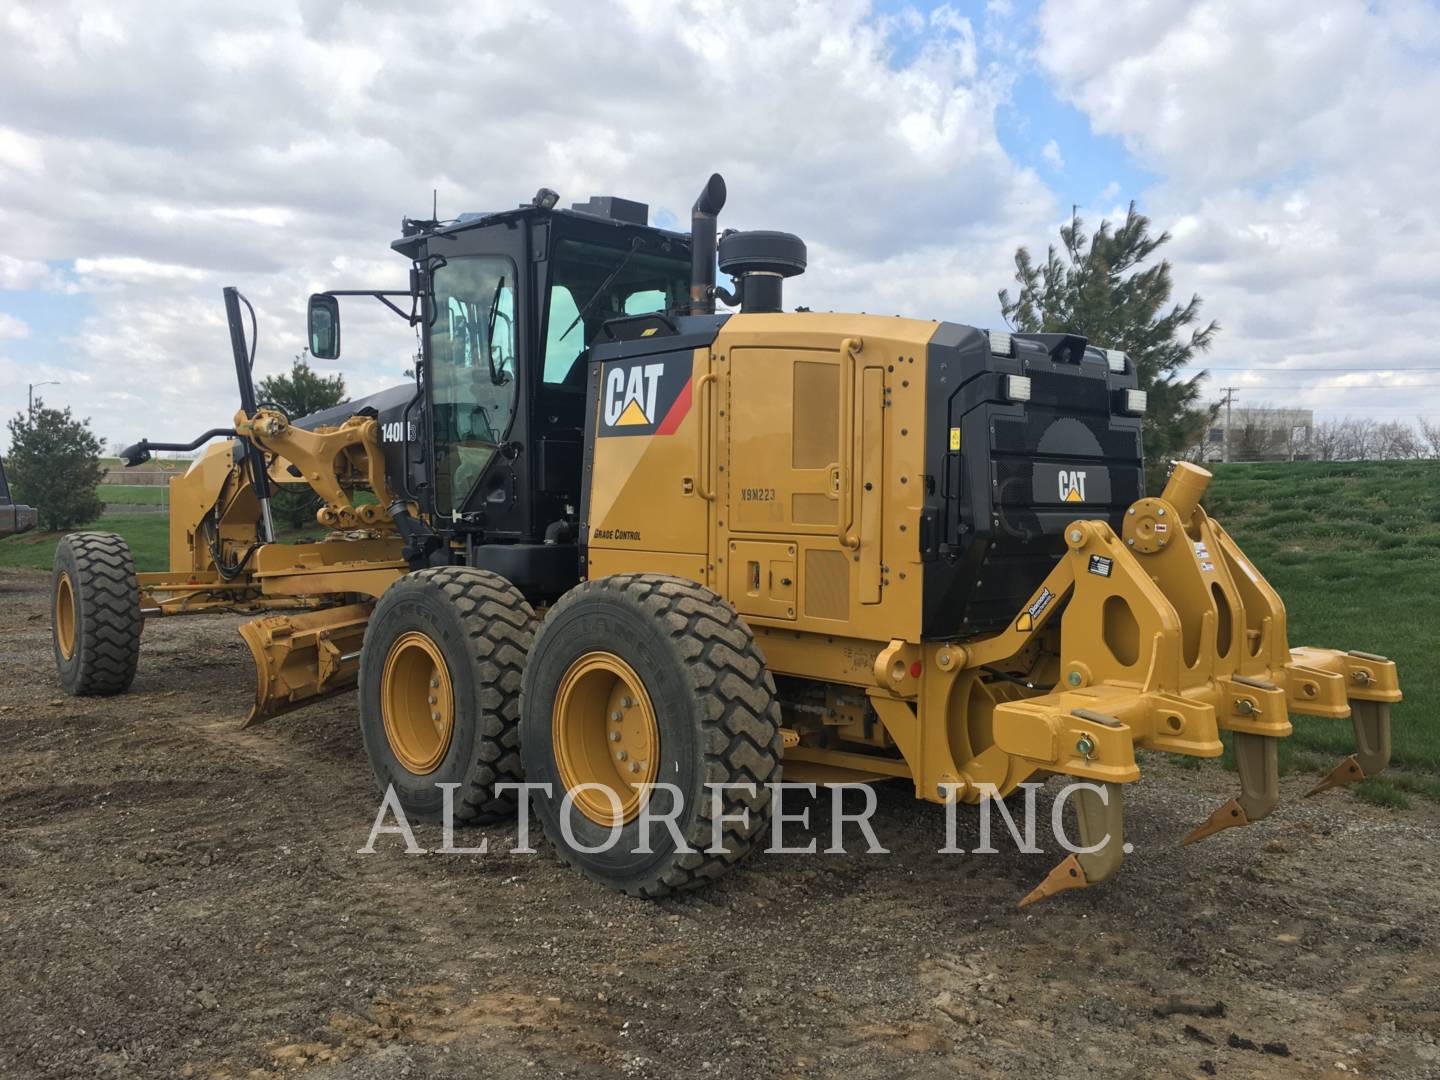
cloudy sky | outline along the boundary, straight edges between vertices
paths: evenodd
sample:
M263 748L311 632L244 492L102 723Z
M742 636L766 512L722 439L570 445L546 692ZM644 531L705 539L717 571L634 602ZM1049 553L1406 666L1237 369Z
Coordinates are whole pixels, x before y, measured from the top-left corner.
M426 215L436 188L442 216L517 204L545 184L569 201L609 192L648 201L657 224L679 224L708 173L720 170L730 183L725 225L790 229L810 242L811 269L786 295L812 307L891 312L1001 326L995 292L1010 283L1015 246L1043 249L1074 203L1093 223L1134 201L1175 239L1168 248L1180 293L1199 292L1224 329L1206 362L1212 387L1241 386L1240 399L1382 418L1440 417L1440 150L1434 103L1440 100L1440 11L1433 4L1310 0L1200 0L911 3L582 0L400 5L356 0L284 0L228 5L0 0L0 415L23 410L28 383L55 381L36 393L89 417L106 441L186 437L229 421L236 404L219 289L238 284L259 309L258 374L282 370L302 347L304 297L321 288L404 286L406 263L388 250L403 214ZM343 373L356 396L398 382L415 342L402 323L357 304L347 307Z

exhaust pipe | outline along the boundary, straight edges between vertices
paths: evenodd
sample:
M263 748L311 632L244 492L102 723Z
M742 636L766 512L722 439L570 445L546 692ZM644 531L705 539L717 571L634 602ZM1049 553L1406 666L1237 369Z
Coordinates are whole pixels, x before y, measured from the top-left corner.
M691 245L692 249L692 273L690 295L690 315L709 315L715 312L716 257L717 251L717 218L726 201L727 191L723 177L717 173L711 176L692 207Z

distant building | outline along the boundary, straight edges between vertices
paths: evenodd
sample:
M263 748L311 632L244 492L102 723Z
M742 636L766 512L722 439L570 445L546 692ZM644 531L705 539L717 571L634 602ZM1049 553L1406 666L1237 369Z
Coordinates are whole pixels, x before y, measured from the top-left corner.
M1313 411L1306 409L1282 409L1263 407L1222 409L1206 434L1202 455L1204 461L1225 461L1304 460L1312 457L1311 442L1314 425Z

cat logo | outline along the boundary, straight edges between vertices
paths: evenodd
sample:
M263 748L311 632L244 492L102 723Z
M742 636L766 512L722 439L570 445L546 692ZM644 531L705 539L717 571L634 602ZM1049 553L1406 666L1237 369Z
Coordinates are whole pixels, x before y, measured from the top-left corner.
M1058 483L1060 499L1065 502L1085 502L1085 488L1086 472L1082 470L1071 470L1059 469L1058 474Z
M604 421L607 426L652 426L657 414L657 395L661 375L664 370L664 364L653 363L626 368L615 366L608 371L605 384Z

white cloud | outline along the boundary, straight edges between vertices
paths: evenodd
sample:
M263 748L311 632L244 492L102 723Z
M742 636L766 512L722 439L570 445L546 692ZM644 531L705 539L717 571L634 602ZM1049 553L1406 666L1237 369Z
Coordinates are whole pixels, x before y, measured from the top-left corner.
M1051 167L1057 170L1063 170L1065 163L1058 142L1052 138L1045 143L1042 149L1042 157Z
M1101 0L1051 1L1041 11L1038 57L1061 95L1086 113L1095 131L1119 137L1140 163L1161 178L1143 201L1146 212L1175 237L1168 249L1181 292L1198 291L1225 328L1209 361L1218 365L1435 367L1440 314L1440 219L1434 211L1434 177L1440 174L1440 143L1430 137L1434 101L1440 98L1440 10L1413 3L1185 1L1154 2L1116 19L1114 6ZM1440 392L1417 385L1412 393L1319 390L1319 386L1401 384L1385 374L1351 381L1307 373L1251 379L1256 385L1281 387L1268 396L1305 407L1394 418L1417 410L1440 416ZM1404 385L1440 382L1435 373Z
M560 190L565 203L603 192L638 198L681 222L708 173L723 171L731 189L724 225L792 229L812 245L811 271L788 289L794 303L996 321L994 291L1008 280L1013 247L1047 233L1056 202L1040 178L1008 158L996 134L995 111L1008 92L1012 64L981 63L973 25L955 9L881 19L861 0L778 5L760 2L456 4L413 12L355 0L278 0L229 9L130 0L107 5L11 2L0 15L0 225L10 255L0 262L0 282L39 280L34 268L74 260L74 281L88 290L89 316L64 342L67 364L94 377L66 388L106 437L173 436L228 420L235 408L219 287L236 283L254 300L261 322L256 374L282 369L301 348L304 297L315 288L404 285L406 264L387 250L403 214L428 214L434 186L442 214L515 205L543 184ZM345 374L353 394L393 384L409 362L414 336L376 305L347 306ZM898 62L886 29L902 26L915 46Z
M0 311L0 340L9 339L21 339L30 336L30 328L24 321Z

